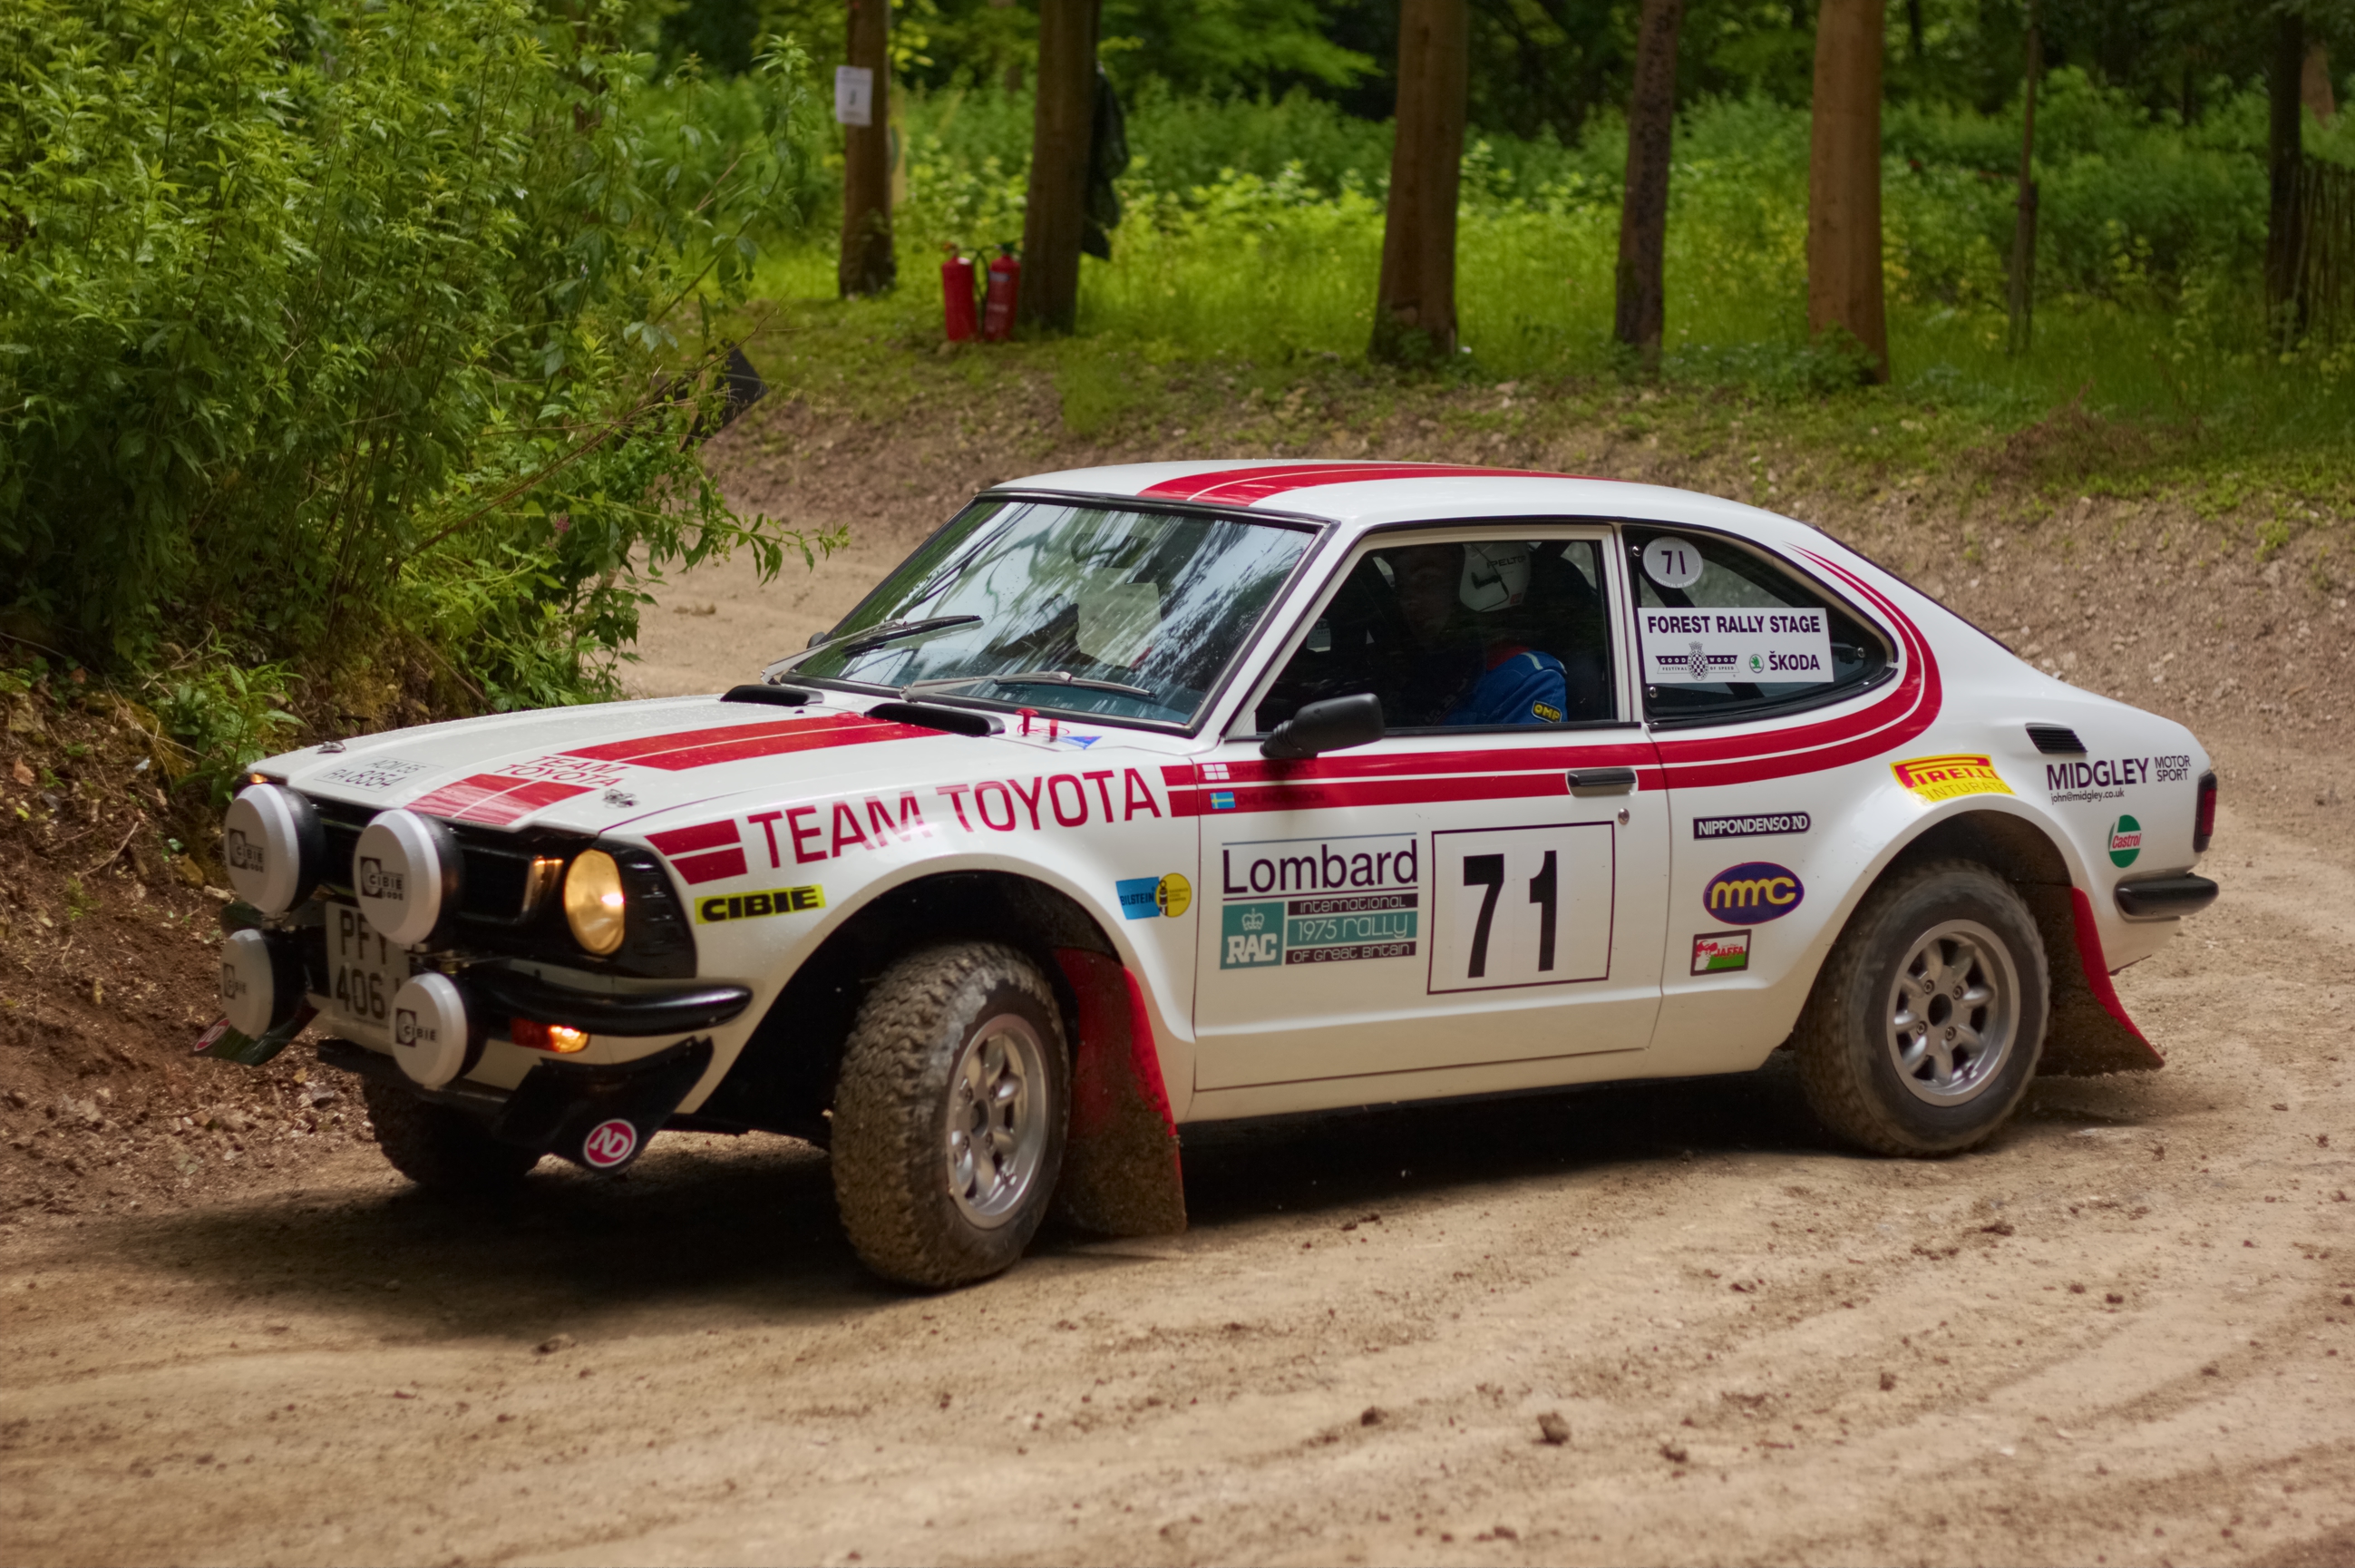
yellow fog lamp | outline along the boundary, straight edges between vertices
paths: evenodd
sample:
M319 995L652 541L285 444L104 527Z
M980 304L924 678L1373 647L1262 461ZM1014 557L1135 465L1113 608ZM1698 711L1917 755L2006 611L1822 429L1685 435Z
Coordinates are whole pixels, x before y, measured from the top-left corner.
M618 866L609 853L591 848L576 856L566 873L563 887L564 912L572 934L585 950L600 956L613 954L622 944L625 931L625 896Z

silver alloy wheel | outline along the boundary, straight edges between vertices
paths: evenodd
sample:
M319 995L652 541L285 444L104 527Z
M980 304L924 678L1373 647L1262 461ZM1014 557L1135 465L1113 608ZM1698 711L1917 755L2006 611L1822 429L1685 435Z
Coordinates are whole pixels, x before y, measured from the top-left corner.
M1049 1094L1044 1045L1028 1019L1007 1012L988 1019L969 1034L952 1066L944 1147L947 1186L960 1211L976 1227L994 1230L1014 1217L1038 1175L1048 1139Z
M1888 1050L1899 1078L1916 1098L1937 1106L1960 1105L1977 1097L1995 1081L2011 1053L2017 1036L2021 987L2009 951L1992 931L1974 921L1957 920L1940 923L1918 938L1891 986L1884 1015Z

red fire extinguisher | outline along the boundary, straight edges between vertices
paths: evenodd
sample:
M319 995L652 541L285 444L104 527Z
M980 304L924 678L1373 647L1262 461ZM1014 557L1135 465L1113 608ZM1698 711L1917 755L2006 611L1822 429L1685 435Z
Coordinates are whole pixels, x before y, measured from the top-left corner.
M981 335L986 341L1002 342L1010 336L1016 317L1021 269L1012 243L1001 244L1001 254L988 264L986 299Z
M970 341L976 334L976 274L973 259L960 255L955 246L950 245L941 270L943 293L945 337L951 342Z

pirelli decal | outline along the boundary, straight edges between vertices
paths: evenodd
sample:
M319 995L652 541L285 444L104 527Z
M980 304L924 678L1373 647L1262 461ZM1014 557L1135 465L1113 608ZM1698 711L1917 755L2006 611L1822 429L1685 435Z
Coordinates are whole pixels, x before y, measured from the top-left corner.
M826 907L822 885L805 885L758 891L703 897L696 901L696 918L698 924L717 923L817 910Z

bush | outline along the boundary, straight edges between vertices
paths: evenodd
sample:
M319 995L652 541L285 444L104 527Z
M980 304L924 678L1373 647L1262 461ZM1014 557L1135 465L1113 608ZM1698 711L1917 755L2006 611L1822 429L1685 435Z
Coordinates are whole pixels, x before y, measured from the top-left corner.
M719 95L689 77L654 100L618 0L560 15L523 0L306 0L307 9L223 0L15 0L0 25L0 603L101 667L149 666L164 635L191 645L213 635L239 659L364 662L386 635L423 636L493 706L557 700L610 686L613 659L634 631L640 574L743 542L773 571L793 535L730 515L685 441L709 409L708 305L736 292L803 171L803 91L790 48L765 55L756 76L728 89L719 133L695 128L697 101Z

